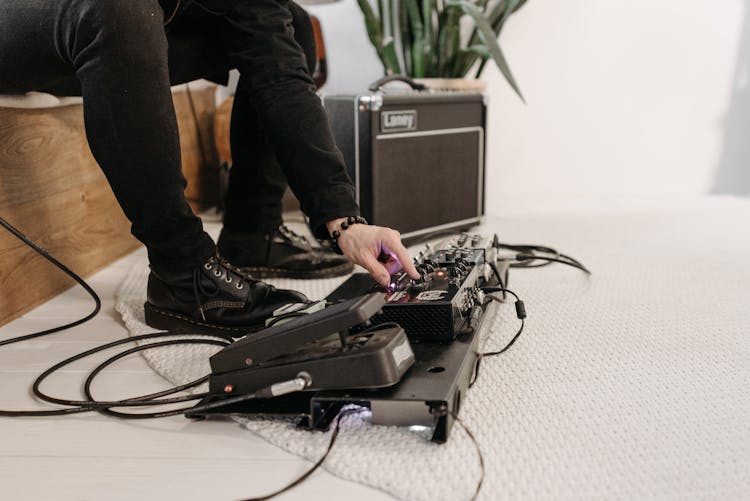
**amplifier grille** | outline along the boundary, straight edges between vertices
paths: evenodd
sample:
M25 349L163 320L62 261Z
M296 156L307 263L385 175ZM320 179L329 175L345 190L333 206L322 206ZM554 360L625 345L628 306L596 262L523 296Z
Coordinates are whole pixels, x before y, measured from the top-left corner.
M446 133L438 131L428 135L421 133L378 136L373 151L374 166L372 174L373 192L373 220L375 224L392 227L404 233L476 217L481 213L478 204L481 189L482 135L481 130L469 130Z

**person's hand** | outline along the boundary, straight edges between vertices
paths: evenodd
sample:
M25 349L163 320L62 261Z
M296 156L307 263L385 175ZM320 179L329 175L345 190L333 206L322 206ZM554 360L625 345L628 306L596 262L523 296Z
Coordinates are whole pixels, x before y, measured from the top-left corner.
M342 252L350 261L365 268L378 283L387 287L390 282L391 275L402 268L413 280L421 278L401 241L399 232L389 228L363 224L352 224L345 230L340 230L340 223L347 219L343 218L326 223L329 233L339 228L340 232L338 244Z

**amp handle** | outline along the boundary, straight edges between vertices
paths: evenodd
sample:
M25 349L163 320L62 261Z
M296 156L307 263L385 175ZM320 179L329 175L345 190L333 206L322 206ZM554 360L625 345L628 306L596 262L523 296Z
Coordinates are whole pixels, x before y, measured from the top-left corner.
M426 90L426 86L415 81L409 77L404 75L397 74L395 75L389 75L381 78L372 83L369 87L369 91L377 91L383 86L390 82L397 81L403 82L409 85L413 89L419 91Z

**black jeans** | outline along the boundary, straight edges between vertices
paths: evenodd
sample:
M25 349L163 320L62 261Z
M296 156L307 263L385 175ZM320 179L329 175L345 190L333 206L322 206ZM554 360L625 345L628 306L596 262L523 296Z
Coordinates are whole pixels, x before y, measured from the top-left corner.
M33 90L83 96L86 133L92 153L103 170L121 207L132 224L132 234L147 246L153 267L175 270L192 267L215 252L214 244L186 203L175 114L169 86L202 77L220 81L231 67L238 67L237 48L226 42L226 16L194 1L164 29L164 15L157 0L23 0L0 0L0 93L17 93ZM236 93L231 129L233 161L224 226L230 231L264 232L281 223L281 199L288 180L277 159L284 146L279 134L285 124L265 127L269 107L277 106L278 94L258 92L259 83L247 83L252 77L243 73ZM341 165L335 165L329 178L333 193L340 193L328 212L320 209L324 187L314 186L316 173L290 169L296 175L292 187L303 202L310 192L307 212L320 221L356 211L346 192L347 177ZM284 41L284 49L306 61L314 61L315 45L309 18L300 7L290 3L286 12L291 11L294 41ZM300 121L320 120L319 103L311 103L308 90L290 95L288 106L309 111ZM303 139L328 165L339 155L331 140L313 137ZM290 126L289 131L297 139L300 133ZM258 111L258 102L262 102L264 111Z

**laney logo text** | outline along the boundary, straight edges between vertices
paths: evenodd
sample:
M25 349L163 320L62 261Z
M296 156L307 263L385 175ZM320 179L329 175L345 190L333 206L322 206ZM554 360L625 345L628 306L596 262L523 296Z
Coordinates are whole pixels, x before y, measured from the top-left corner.
M409 130L416 130L417 126L417 112L414 110L405 110L401 111L387 111L382 113L381 118L381 130L384 132L391 132Z

